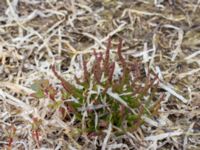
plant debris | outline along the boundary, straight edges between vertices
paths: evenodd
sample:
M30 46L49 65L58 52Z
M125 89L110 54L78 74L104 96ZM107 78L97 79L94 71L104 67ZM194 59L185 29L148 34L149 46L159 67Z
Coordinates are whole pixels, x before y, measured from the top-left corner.
M104 149L173 149L198 150L200 146L200 127L199 123L200 117L199 107L200 79L200 54L199 50L200 32L199 24L200 2L196 0L137 0L133 1L129 0L69 0L64 1L54 0L0 0L0 7L0 136L0 149ZM150 90L153 86L148 86L142 104L153 94L151 106L154 106L152 110L145 110L139 106L134 110L123 98L128 96L129 92L125 87L113 90L114 81L118 82L131 83L132 78L127 80L122 74L136 73L122 68L130 68L130 63L141 66L139 70L143 78L134 86L145 87L145 77L149 77L153 82L156 76L156 88L155 93ZM97 110L107 109L111 103L105 103L102 95L98 96L102 103L97 103L88 98L86 103L76 107L68 105L72 102L78 102L76 97L92 95L97 95L103 91L106 96L115 101L121 112L128 110L132 114L144 111L143 115L136 116L143 122L138 121L132 126L125 121L121 121L117 111L112 117L108 114L107 118L119 117L110 122L100 121L101 114ZM89 125L87 114L92 115L92 126L95 130L101 127L101 136L96 132L82 132ZM116 49L119 43L118 39L122 39L123 45L117 53ZM87 83L88 92L83 90L83 83ZM135 130L120 130L127 126ZM111 42L113 46L107 47L108 43ZM113 42L108 41L111 36ZM153 112L155 115L147 116ZM128 117L128 115L124 115L124 119ZM73 95L69 98L69 93ZM77 120L78 115L81 119ZM70 114L75 111L74 115ZM109 85L107 89L105 85ZM119 125L116 123L124 123Z

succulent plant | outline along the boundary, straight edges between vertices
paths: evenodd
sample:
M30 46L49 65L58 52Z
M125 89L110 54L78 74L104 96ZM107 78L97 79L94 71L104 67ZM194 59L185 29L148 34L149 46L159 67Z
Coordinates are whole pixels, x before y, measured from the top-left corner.
M54 74L60 82L62 87L59 91L49 83L51 81L45 80L35 81L34 86L33 86L36 92L32 96L39 98L47 97L53 101L53 103L50 107L55 109L59 109L62 115L62 119L66 121L73 118L75 123L81 128L81 131L88 133L101 133L101 131L108 128L109 124L112 124L113 131L119 132L134 131L143 124L143 116L151 117L157 115L161 99L158 98L158 84L159 80L157 75L152 70L148 69L143 72L141 70L145 69L141 62L134 59L129 61L122 55L122 40L120 40L116 52L111 52L111 38L109 38L107 48L105 52L106 53L93 51L93 54L90 54L88 58L94 58L91 64L84 59L81 63L82 74L78 76L74 73L74 82L71 82L60 75L56 70L56 65L51 66ZM62 93L62 100L59 101L55 98L58 93Z

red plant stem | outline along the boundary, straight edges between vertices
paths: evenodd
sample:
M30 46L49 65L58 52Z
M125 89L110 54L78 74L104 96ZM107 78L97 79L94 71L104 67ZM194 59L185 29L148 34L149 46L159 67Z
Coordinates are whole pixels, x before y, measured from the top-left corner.
M49 96L52 101L55 101L55 97L51 94Z
M125 82L127 80L128 70L126 62L122 55L122 50L121 52L122 46L122 39L120 39L119 42L117 50L118 55L119 59L121 62L123 70L123 74L120 82L121 82L120 86L122 86Z
M122 55L121 48L122 50L122 39L120 39L119 42L118 46L117 51L119 58L119 60L123 63L121 64L125 64L125 61Z
M89 75L89 72L87 70L87 62L85 61L83 61L83 65L84 73L84 80L85 82L89 82L89 77L88 79Z
M96 53L95 49L94 51L95 59L96 59L95 63L93 67L93 69L94 77L97 82L97 83L102 84L100 82L102 74L101 61L102 63L103 56L102 58L102 53Z
M32 135L37 144L38 148L40 147L39 136L40 134L37 128L36 130L32 132Z
M109 65L110 67L109 63L110 55L111 41L111 37L109 37L107 46L106 51L106 55L104 61L104 70L106 75L109 75Z
M11 137L9 137L8 142L8 147L11 149L12 148L13 138Z
M52 66L52 70L56 77L61 81L64 88L70 93L72 90L71 85L62 78L57 72L54 65Z
M114 72L115 67L115 63L113 62L110 66L109 74L108 79L108 80L111 85L112 81L112 80Z
M75 87L68 82L58 74L56 70L54 64L52 67L52 70L56 77L60 80L62 85L64 88L68 93L73 95L74 96L81 97L81 94L80 96L78 92L77 94L77 91Z

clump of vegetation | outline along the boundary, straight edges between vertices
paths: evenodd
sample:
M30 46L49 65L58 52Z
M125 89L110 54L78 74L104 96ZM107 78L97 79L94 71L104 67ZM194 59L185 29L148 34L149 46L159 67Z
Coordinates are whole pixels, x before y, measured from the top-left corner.
M53 103L49 107L54 110L59 110L62 115L62 119L66 121L74 119L74 124L80 128L82 132L99 134L111 124L113 132L120 133L118 132L134 131L143 124L143 116L150 117L157 115L161 99L158 98L158 85L159 81L158 76L148 69L143 72L141 70L145 69L143 65L138 61L134 60L130 61L126 61L125 57L122 54L122 40L120 40L116 52L111 52L111 39L109 39L105 53L99 52L98 53L94 50L90 57L94 57L92 66L88 67L88 63L85 59L81 64L82 74L78 77L74 73L74 80L76 84L74 84L60 75L56 70L55 64L52 67L52 71L59 81L60 79L61 86L60 90L50 84L50 81L46 80L35 81L33 87L36 92L32 95L37 98L41 98L48 97ZM57 100L56 96L59 92L62 96L61 100Z

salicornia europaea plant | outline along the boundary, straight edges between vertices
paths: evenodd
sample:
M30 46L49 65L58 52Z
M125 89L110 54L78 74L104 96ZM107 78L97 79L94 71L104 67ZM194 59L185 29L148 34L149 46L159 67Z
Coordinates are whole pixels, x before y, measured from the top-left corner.
M56 70L56 65L51 66L54 74L60 82L62 86L59 91L48 82L51 82L47 80L35 81L36 93L32 94L38 98L47 97L53 101L51 108L58 109L63 115L63 120L69 120L75 117L75 123L81 128L83 132L92 133L90 132L101 133L102 130L107 129L110 122L116 132L118 128L122 131L133 131L142 125L143 121L142 117L144 116L151 117L158 114L157 113L160 103L157 90L159 80L157 75L147 68L143 74L141 70L146 68L139 62L134 59L129 61L122 55L122 40L120 40L116 52L111 52L111 39L109 39L105 53L93 51L88 58L94 57L92 63L88 64L88 60L83 59L81 63L82 74L78 77L74 72L74 82L70 82L59 74ZM55 96L60 92L62 95L62 100L56 100Z

